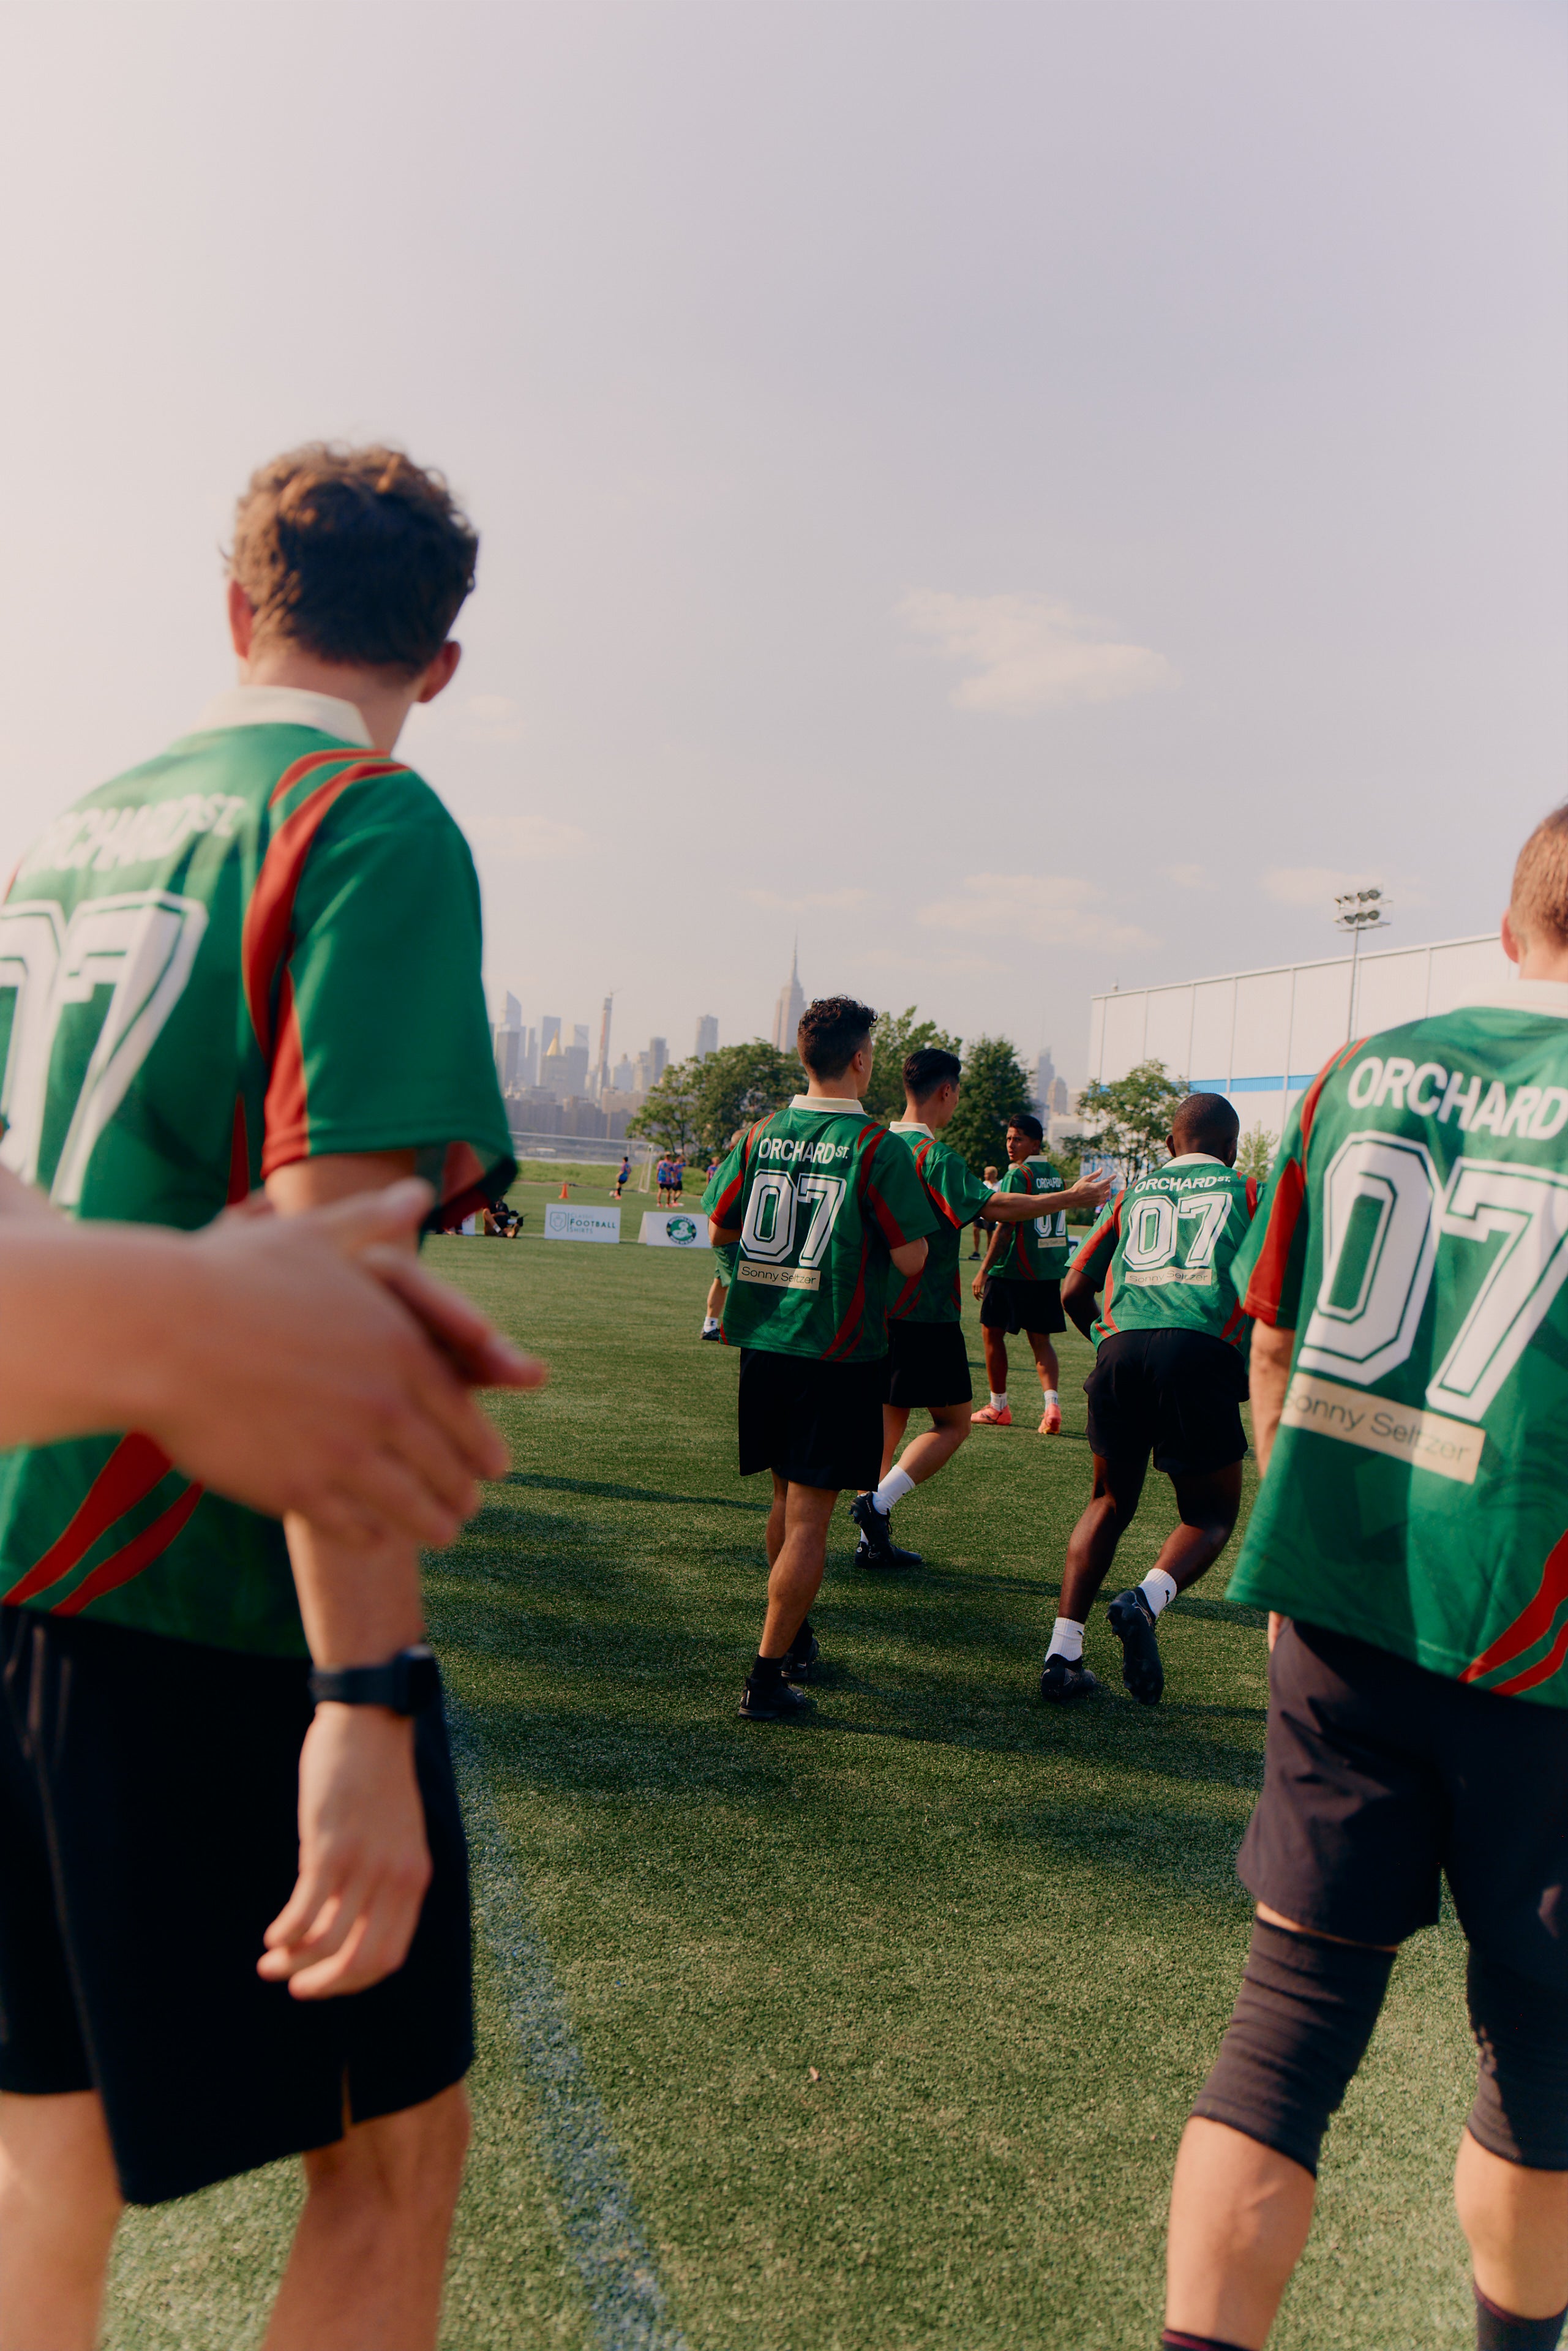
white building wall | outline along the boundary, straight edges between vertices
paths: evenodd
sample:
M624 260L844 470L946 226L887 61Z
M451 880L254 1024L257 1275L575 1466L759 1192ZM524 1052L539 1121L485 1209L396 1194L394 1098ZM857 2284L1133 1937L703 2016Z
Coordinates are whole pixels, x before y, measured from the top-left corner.
M1278 1136L1291 1109L1321 1067L1348 1039L1447 1010L1471 998L1508 987L1517 976L1494 934L1362 954L1351 1006L1351 956L1257 970L1145 989L1113 992L1091 999L1089 1077L1112 1082L1143 1060L1156 1059L1196 1088L1224 1092L1233 1100L1245 1130L1259 1125Z

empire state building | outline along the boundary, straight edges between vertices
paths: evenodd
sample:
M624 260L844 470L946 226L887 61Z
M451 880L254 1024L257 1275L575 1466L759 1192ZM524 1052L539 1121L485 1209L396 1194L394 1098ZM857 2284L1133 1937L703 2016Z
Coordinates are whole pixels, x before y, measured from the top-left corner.
M789 981L779 989L771 1040L778 1050L792 1054L796 1050L798 1028L805 1008L805 1001L798 973L798 945L797 941Z

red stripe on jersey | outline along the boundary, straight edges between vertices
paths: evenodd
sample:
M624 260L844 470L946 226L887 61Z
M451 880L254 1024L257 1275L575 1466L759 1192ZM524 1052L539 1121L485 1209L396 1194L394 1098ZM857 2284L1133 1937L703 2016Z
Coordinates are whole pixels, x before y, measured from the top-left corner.
M821 1361L834 1360L858 1339L863 1320L866 1267L869 1247L869 1236L862 1231L860 1258L855 1284L849 1305L831 1343L823 1352Z
M1521 1656L1547 1635L1568 1593L1568 1535L1564 1533L1549 1554L1538 1589L1521 1614L1458 1677L1461 1682L1472 1682ZM1548 1677L1561 1661L1568 1628L1563 1628L1548 1659L1509 1683L1491 1685L1494 1689L1510 1695Z
M932 1204L956 1228L960 1228L962 1221L942 1194L936 1190L925 1175L925 1162L933 1147L929 1139L916 1149L915 1163L928 1197ZM919 1276L911 1279L918 1281Z
M1120 1221L1123 1201L1119 1197L1113 1209L1112 1227L1112 1252L1106 1267L1100 1319L1107 1332L1116 1334L1116 1328L1112 1312L1114 1275L1114 1254L1120 1241Z
M337 765L342 771L324 779L281 824L270 842L246 910L242 935L242 975L252 1023L264 1054L270 1058L272 1040L271 997L274 981L289 951L295 900L308 853L322 821L343 791L357 782L409 771L394 761L357 759L351 753L313 753L287 769L271 794L271 803L325 766Z
M204 1490L200 1484L192 1484L175 1501L131 1542L101 1563L67 1597L49 1612L58 1615L75 1615L96 1599L134 1579L168 1549L192 1516Z
M1249 1279L1242 1307L1249 1315L1272 1327L1277 1322L1282 1289L1299 1215L1305 1195L1305 1176L1301 1165L1292 1157L1281 1171L1274 1191L1264 1241Z
M1245 1306L1238 1305L1223 1327L1219 1336L1228 1342L1244 1320L1248 1319Z
M25 1575L3 1597L4 1605L26 1604L69 1573L113 1523L146 1498L172 1467L172 1458L150 1437L133 1432L121 1439L90 1487L64 1531Z
M226 1200L229 1207L240 1204L249 1196L251 1187L248 1139L243 1095L236 1099L234 1126L231 1142L231 1163Z
M1254 1176L1249 1176L1246 1181L1245 1195L1249 1222L1255 1216L1260 1195L1259 1180Z
M279 988L276 1042L265 1102L262 1173L264 1181L273 1171L308 1156L307 1091L302 1042L289 970L285 969Z

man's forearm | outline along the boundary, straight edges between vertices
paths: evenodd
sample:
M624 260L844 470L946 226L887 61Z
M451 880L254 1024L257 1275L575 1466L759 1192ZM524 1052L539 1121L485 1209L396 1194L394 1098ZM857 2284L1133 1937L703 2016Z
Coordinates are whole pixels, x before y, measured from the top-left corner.
M42 1445L70 1437L145 1426L184 1318L222 1312L215 1289L184 1238L150 1228L75 1227L59 1218L6 1216L0 1222L0 1325L7 1341L0 1354L0 1445Z
M1092 1338L1097 1306L1097 1292L1086 1280L1077 1280L1071 1274L1063 1283L1061 1298L1063 1311L1086 1338Z
M402 1648L422 1641L424 1633L418 1553L413 1544L396 1541L356 1546L335 1541L299 1517L290 1516L285 1526L307 1641L315 1664L334 1667L380 1664Z
M1295 1339L1295 1332L1255 1323L1250 1342L1249 1390L1253 1425L1253 1445L1261 1475L1267 1470L1286 1395Z

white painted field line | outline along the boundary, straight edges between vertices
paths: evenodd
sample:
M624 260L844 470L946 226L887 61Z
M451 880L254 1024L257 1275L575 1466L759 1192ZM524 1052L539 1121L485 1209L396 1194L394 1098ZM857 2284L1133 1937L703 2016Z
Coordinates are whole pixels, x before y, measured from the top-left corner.
M479 1746L450 1688L445 1695L449 1731L468 1838L475 1907L517 2032L516 2055L538 2100L538 2145L562 2241L580 2277L601 2351L691 2351L684 2337L666 2316L667 2304L599 2096L589 2078L542 1941L527 1916Z

